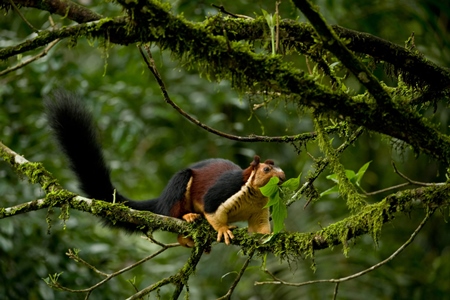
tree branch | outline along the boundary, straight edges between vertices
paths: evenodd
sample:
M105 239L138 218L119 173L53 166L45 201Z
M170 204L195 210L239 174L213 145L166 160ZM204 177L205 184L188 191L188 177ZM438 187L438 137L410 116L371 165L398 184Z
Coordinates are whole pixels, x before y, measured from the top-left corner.
M126 267L112 273L108 274L101 271L84 260L78 256L78 254L70 249L66 254L69 257L75 261L80 263L92 270L96 273L101 275L105 277L104 279L95 284L88 288L82 289L71 289L63 286L56 281L51 281L47 284L52 287L57 289L61 289L73 293L86 293L86 300L89 295L93 291L100 286L104 284L115 277L132 269L139 265L144 263L152 259L160 254L164 252L168 249L180 245L176 244L167 244L169 245L164 245L161 249L150 255Z
M425 84L431 86L433 90L450 89L450 71L438 66L420 55L400 46L367 33L355 31L333 24L332 28L341 39L351 40L347 46L350 50L360 53L365 53L379 60L387 62L394 66L396 70L401 70L406 73L405 79L408 84L421 86ZM209 18L203 24L199 23L200 27L206 28L215 35L222 35L225 30L230 41L264 39L264 29L267 25L263 17L253 19L231 18L223 18L218 15ZM99 20L103 17L88 9L70 1L61 2L56 0L45 1L35 0L13 0L17 5L39 9L64 16L79 23L83 23ZM311 25L289 20L279 20L280 41L291 44L301 43L305 45L311 45L315 44L313 31ZM110 41L120 44L128 44L140 41L142 42L151 41L145 38L141 39L129 31L118 29L117 36L109 35ZM0 4L8 5L8 0L0 0ZM1 54L0 59L5 59ZM115 20L124 18L119 17Z
M237 275L233 283L225 295L217 299L218 300L231 299L231 296L237 285L242 277L250 262L252 258L254 253L253 252L249 254L248 257L241 268L241 269Z
M425 152L446 163L450 162L450 139L423 121L421 117L404 108L394 109L386 109L386 107L375 107L370 102L356 101L345 94L333 93L327 88L318 84L304 73L292 68L278 57L270 57L253 53L238 43L231 43L229 48L225 38L210 35L206 30L182 19L172 16L159 6L151 1L143 1L148 9L136 11L134 6L119 0L122 5L134 12L135 19L139 24L138 28L148 28L149 22L153 24L164 24L160 31L146 32L145 36L150 40L155 39L163 49L168 48L179 58L194 63L215 79L224 78L240 78L233 81L237 88L254 90L256 82L262 91L270 86L273 91L277 91L295 98L299 105L315 108L320 113L336 113L347 117L349 121L357 125L364 126L371 130L391 136L409 143L417 150ZM435 136L435 139L429 139L428 136ZM180 40L180 32L184 36Z
M313 140L318 136L316 132L303 133L292 136L261 136L253 134L249 136L239 136L226 133L213 128L199 121L186 112L174 102L172 100L169 95L162 78L156 66L149 47L145 46L149 60L145 55L140 46L138 48L149 70L150 70L157 82L163 95L165 102L171 106L182 116L192 123L209 132L221 137L242 142L280 142L287 143L299 141L303 143ZM323 130L327 133L332 133L337 131L344 124L340 123L332 126L328 126Z
M37 55L34 56L27 60L20 63L19 63L13 67L8 68L2 71L0 71L0 76L2 76L19 69L43 57L47 55L50 50L61 40L57 39L48 44L48 45L42 52Z
M389 110L393 110L392 101L390 96L383 88L375 76L370 72L366 66L359 61L353 53L352 54L335 33L331 27L327 24L321 14L313 6L311 2L307 0L293 0L294 4L298 7L309 20L321 39L323 47L333 53L355 76L360 82L370 92L377 102L379 106L388 108Z
M357 53L367 54L379 61L387 62L395 68L397 74L402 73L408 75L403 78L410 86L420 86L418 87L430 86L432 91L446 89L450 89L450 71L446 68L440 67L416 52L406 49L403 47L368 33L356 31L342 27L338 25L332 25L331 27L340 38L347 41L346 47ZM268 26L263 18L257 18L252 21L229 18L223 18L218 15L211 17L206 21L209 28L214 35L223 35L224 29L229 40L234 41L239 41L244 40L248 41L265 40L265 28ZM287 19L288 20L280 20L280 42L284 44L287 48L294 47L301 53L311 57L309 49L316 44L314 30L310 24L306 24ZM314 56L313 60L317 60Z
M56 0L13 0L14 3L22 7L27 7L34 8L45 11L65 17L78 23L84 23L101 19L102 16L83 6L69 0L62 1ZM0 0L0 5L8 1L6 0Z
M411 244L417 235L424 226L428 220L431 215L432 215L434 211L433 209L425 214L426 215L422 221L411 235L409 239L403 244L392 254L387 258L380 262L364 270L346 277L335 279L314 280L300 283L293 283L284 281L278 278L273 274L267 270L266 271L275 281L255 282L255 285L270 284L280 284L299 287L311 284L322 283L334 283L339 284L339 283L354 279L362 276L384 265L395 258L398 255L409 245ZM334 293L337 294L337 284Z
M142 1L139 8L134 3L118 0L122 5L134 13L133 23L127 23L124 18L73 26L53 31L45 31L34 40L41 43L64 37L84 35L91 36L112 36L108 33L122 32L125 39L138 36L143 42L156 41L164 49L169 49L177 56L190 61L210 72L214 71L214 78L233 78L238 87L251 89L257 81L263 87L294 97L299 104L313 108L323 113L337 113L347 117L349 121L368 128L403 140L446 163L450 161L450 142L449 138L423 122L418 116L408 111L403 111L400 115L375 108L369 103L356 101L347 95L333 93L325 87L316 83L304 73L292 68L278 57L267 57L261 54L255 54L239 43L229 43L223 38L211 35L202 27L173 16L153 1ZM248 250L255 247L262 252L271 252L269 245L278 249L275 254L279 256L297 255L343 243L348 239L367 233L377 233L384 223L394 218L395 213L409 210L414 199L419 199L427 205L434 205L431 199L436 198L440 205L448 206L448 184L439 187L435 186L404 191L388 197L380 203L368 206L361 212L347 218L316 233L280 233L268 243L260 245L257 236L249 239L245 230L237 230L233 242ZM166 217L157 216L148 212L137 212L123 206L109 204L102 201L87 200L70 194L60 195L48 195L54 189L59 192L60 188L52 177L38 164L28 163L19 166L18 162L25 160L16 155L12 157L1 147L1 156L22 174L31 178L32 182L39 182L48 194L46 199L40 205L52 206L65 205L116 221L119 217L125 221L143 225L148 229L160 229L189 235L192 228L184 222ZM24 49L15 47L17 54ZM147 9L141 9L144 4ZM0 53L5 54L5 48ZM134 32L131 36L128 32Z
M309 256L314 250L318 250L341 244L345 245L348 240L368 233L376 237L384 224L394 219L396 214L401 212L406 213L416 207L412 204L418 201L427 209L444 208L450 204L450 184L446 184L402 191L387 197L379 203L365 206L363 210L342 220L328 226L317 232L303 233L292 233L282 232L272 237L269 242L261 243L261 235L257 234L250 236L245 228L237 229L233 231L235 237L232 244L241 246L245 254L256 250L261 253L272 253L281 258ZM187 236L195 232L193 236L202 241L202 245L210 245L215 239L216 234L212 228L205 220L191 224L181 220L165 216L157 215L147 211L137 211L120 204L112 204L107 202L84 198L65 191L58 185L55 179L39 164L31 163L0 143L0 154L5 161L9 162L16 171L29 178L31 182L39 183L47 193L46 198L41 200L33 201L9 208L0 208L0 219L10 216L50 207L67 207L92 214L109 220L113 223L118 221L139 225L149 231L162 230Z

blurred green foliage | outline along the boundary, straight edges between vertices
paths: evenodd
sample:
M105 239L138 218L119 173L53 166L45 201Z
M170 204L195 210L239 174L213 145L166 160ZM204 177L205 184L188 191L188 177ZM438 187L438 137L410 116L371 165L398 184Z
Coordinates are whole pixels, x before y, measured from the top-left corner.
M210 157L227 158L244 167L250 163L254 154L273 159L285 170L288 178L311 172L312 161L305 151L315 156L321 156L316 144L309 144L298 153L296 147L287 144L243 143L223 139L206 132L185 120L167 104L134 45L98 48L98 42L79 39L75 45L70 41L62 41L45 57L27 66L0 78L0 138L2 142L31 161L41 161L67 189L76 190L76 184L64 158L51 139L43 112L42 99L56 89L64 88L81 94L95 115L114 182L119 190L132 198L143 199L157 196L173 173L191 163ZM71 288L86 288L102 278L66 257L65 252L70 248L81 249L80 256L107 273L117 270L151 253L156 247L139 237L104 228L90 215L72 211L65 231L55 210L51 232L47 235L46 212L41 211L0 221L0 299L78 299L84 296L54 291L47 287L41 278L61 272L60 283ZM313 130L309 115L299 115L293 105L283 104L253 111L253 103L263 102L262 98L237 94L228 82L211 82L199 77L195 70L187 70L167 54L153 48L155 59L172 99L187 112L211 127L237 135L261 134L272 135L294 134ZM370 274L339 286L339 299L413 299L448 299L450 294L448 282L450 266L450 235L446 222L447 210L441 216L433 218L412 245L394 261ZM449 30L450 4L445 1L372 1L316 1L328 21L356 30L368 32L401 45L414 31L416 46L426 57L443 66L450 65L450 41ZM357 239L347 259L339 247L317 252L315 259L317 271L312 272L310 259L280 264L275 257L268 257L266 268L287 281L301 282L307 280L345 276L366 268L387 257L407 239L421 218L419 212L408 216L401 216L383 230L378 248L368 235ZM414 179L427 182L443 180L444 169L428 157L417 157L407 149L398 150L398 144L371 133L363 135L341 158L346 169L356 170L367 161L372 161L361 183L365 190L372 191L404 182L392 170L390 163L394 159L403 173ZM215 245L211 254L204 256L189 284L191 299L213 299L225 294L245 259L236 247ZM128 280L135 279L137 288L142 288L182 267L190 253L188 249L172 249L164 255L120 276L93 293L89 299L122 299L133 293L134 289ZM261 270L261 261L254 259L235 292L235 299L321 299L332 296L334 287L330 285L315 285L298 288L273 285L253 286L254 281L270 279ZM286 229L290 231L314 231L349 214L342 201L331 197L325 197L304 210L302 201L289 207ZM5 162L0 162L0 191L2 206L9 206L44 197L42 190L18 178ZM32 31L13 10L0 19L0 47L10 46L31 37ZM213 1L182 1L172 1L174 13L183 13L187 20L202 21L206 16L218 13L210 4L221 4ZM274 4L266 1L230 1L224 4L228 11L250 16L261 15L262 9L274 13ZM48 14L34 9L20 9L25 16L36 28L49 27ZM118 15L122 13L115 3L83 1L85 5L104 15ZM280 7L280 17L305 20L290 2L283 2ZM315 183L321 193L332 186L325 172ZM434 116L448 129L448 112L439 109ZM158 233L157 237L166 242L176 241L172 234ZM17 63L12 59L0 63L2 69ZM159 291L164 300L171 292L167 287ZM54 16L56 24L69 24L68 20ZM390 82L381 69L375 72L381 79ZM380 195L367 200L378 201L384 196ZM358 85L351 81L349 85L358 91ZM305 68L304 58L296 62ZM335 137L334 147L343 141ZM25 53L30 58L38 52Z

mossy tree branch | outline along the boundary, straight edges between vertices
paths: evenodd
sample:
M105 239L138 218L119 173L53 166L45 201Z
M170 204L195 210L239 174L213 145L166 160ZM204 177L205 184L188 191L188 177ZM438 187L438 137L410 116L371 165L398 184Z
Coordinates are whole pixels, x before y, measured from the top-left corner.
M346 201L347 206L352 213L356 212L366 205L366 203L362 195L359 194L355 187L346 176L344 167L339 161L339 152L332 147L331 141L328 137L324 132L324 120L319 116L315 116L314 119L315 126L318 133L318 144L321 150L326 156L327 160L330 164L331 168L336 175L339 181L339 193Z
M394 219L398 213L407 213L416 207L415 202L421 202L424 209L444 208L450 204L450 184L444 184L402 191L387 197L379 203L368 205L353 215L330 225L317 232L301 233L291 233L285 232L275 235L268 243L261 243L263 236L259 235L248 235L246 228L234 230L235 237L231 243L235 245L239 245L246 254L255 251L261 254L270 253L284 259L295 257L307 257L312 256L313 251L322 249L341 244L346 246L348 240L365 234L371 234L376 238L384 224ZM0 219L32 211L54 207L70 208L88 213L115 222L125 222L140 225L144 232L160 230L191 236L202 244L208 246L215 240L216 234L210 225L204 219L201 223L190 224L181 220L144 211L137 211L120 204L113 204L103 201L88 199L63 190L46 170L39 164L31 163L4 145L0 143L0 154L3 159L8 162L15 171L28 178L31 182L40 184L47 194L45 199L33 201L8 208L0 208Z
M310 21L317 32L324 48L327 49L335 55L356 77L368 90L375 99L378 105L387 109L393 110L392 101L389 94L385 91L375 76L369 71L367 67L358 60L354 54L350 51L318 12L309 0L293 0L294 4L301 10Z
M450 71L431 62L418 53L405 48L367 33L352 30L336 25L330 26L340 38L348 41L347 47L354 52L367 54L376 59L391 64L398 73L407 74L403 77L407 83L416 86L430 86L433 90L450 89ZM226 32L227 38L232 41L238 41L243 40L250 41L267 39L267 24L263 16L253 19L231 18L223 18L220 14L209 18L205 22L197 24L216 36L221 36ZM36 8L60 15L79 23L84 23L99 20L103 17L84 7L70 1L63 1L16 0L13 2L22 7ZM314 31L311 25L287 19L279 22L281 43L288 47L295 46L301 44L308 49L316 44ZM130 30L127 35L123 30L125 26L124 19L120 17L115 17L117 36L105 31L109 28L104 28L105 32L104 36L109 38L112 43L125 44L146 41L141 39ZM39 39L43 43L34 45L37 47L44 45L52 41L47 39ZM8 0L0 0L4 8L10 4ZM0 55L0 58L4 59L17 53ZM21 48L21 53L35 48ZM307 55L300 46L296 48ZM80 34L85 35L81 30ZM69 36L74 36L69 32Z
M407 74L404 79L409 85L421 87L429 86L435 89L450 89L450 71L435 64L418 53L368 33L348 29L338 25L330 25L339 38L346 41L346 46L352 51L356 53L369 55L378 61L386 62L393 66L398 74ZM267 32L267 24L263 17L259 17L252 20L233 18L224 18L220 15L216 15L206 20L208 29L215 35L222 36L225 30L228 39L234 41L252 41L265 40L269 39ZM316 35L313 28L310 24L301 23L288 19L280 20L280 42L288 49L293 47L301 53L310 56L309 50L318 43L315 39Z
M302 72L294 69L277 57L273 58L255 54L245 47L238 43L232 43L229 48L226 40L222 37L212 36L202 27L169 14L165 9L150 1L136 13L136 6L132 5L129 9L134 11L135 21L129 24L124 18L107 19L89 24L83 24L52 31L46 31L36 38L17 46L0 50L0 58L4 58L45 44L58 38L65 38L71 36L85 35L89 37L97 37L120 38L128 42L139 36L141 41L156 41L164 48L168 48L179 57L194 62L212 76L216 78L231 78L243 88L254 88L253 83L257 81L262 89L268 88L296 98L299 104L316 109L325 113L337 113L346 117L350 122L404 141L413 146L418 152L422 151L444 162L448 162L450 155L450 141L448 136L442 134L423 121L420 116L411 111L404 109L400 111L396 109L386 110L372 105L366 102L356 101L344 94L337 94L324 87L319 85ZM437 139L428 139L433 135Z
M201 27L170 14L161 7L150 1L143 1L138 5L119 2L125 7L133 11L135 26L143 38L153 37L162 48L171 50L176 56L187 61L194 62L202 70L213 78L231 78L238 88L245 89L254 89L255 82L261 90L269 89L296 98L299 104L316 109L322 113L337 113L347 117L351 123L364 126L369 129L403 140L413 146L416 150L425 152L446 163L450 160L450 139L423 121L421 117L412 111L375 107L369 102L355 101L347 95L334 93L327 88L318 84L304 73L293 68L278 57L269 57L254 53L244 45L237 43L229 43L223 37L212 36ZM149 21L154 27L149 31L145 31L149 26ZM432 141L428 136L436 136Z

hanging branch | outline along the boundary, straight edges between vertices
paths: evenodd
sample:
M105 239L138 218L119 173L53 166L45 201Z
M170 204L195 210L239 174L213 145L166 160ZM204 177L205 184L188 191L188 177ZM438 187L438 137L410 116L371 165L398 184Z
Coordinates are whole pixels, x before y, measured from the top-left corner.
M409 178L398 170L394 162L392 161L391 163L394 169L394 172L407 181L407 182L393 186L383 189L371 192L365 192L363 189L364 195L369 196L370 196L382 193L400 188L413 185L420 186L432 186L443 185L446 183L429 183L416 181Z
M336 279L315 280L299 283L287 282L276 277L274 274L267 270L264 271L271 276L274 280L273 281L255 282L255 285L272 284L281 284L283 285L299 287L312 284L323 283L335 283L337 284L354 279L362 276L384 265L392 260L402 252L407 246L411 244L417 235L425 225L429 218L434 212L434 209L432 209L426 213L426 215L422 221L411 235L409 239L397 249L394 253L384 260L360 272L353 274L349 276ZM337 285L335 289L335 295L337 292Z
M170 97L160 74L157 69L156 65L150 50L149 46L145 46L148 58L148 60L141 48L142 47L137 46L148 68L151 72L156 80L160 88L166 102L170 105L181 115L189 121L207 131L221 137L242 142L282 142L287 143L299 141L302 142L313 140L317 137L317 133L315 132L304 133L292 136L283 136L275 137L252 135L246 137L229 134L210 127L196 119L179 107ZM339 126L329 126L323 129L328 133L332 133L339 130Z
M328 138L323 131L324 125L323 118L315 114L314 117L314 122L316 129L318 133L318 144L321 151L325 154L333 172L336 174L339 181L339 192L342 197L346 200L346 204L351 212L355 212L359 210L366 205L366 203L362 196L359 194L355 187L346 176L344 167L339 161L339 156L336 150L332 147L331 142Z
M241 268L241 269L238 274L233 283L225 295L217 299L218 300L230 299L232 294L243 275L249 264L253 256L254 252L253 250L251 253L249 253L248 257Z
M13 0L9 0L9 2L13 8L14 10L20 17L33 31L33 32L38 33L39 30L34 27L25 17L21 12L16 5Z
M86 293L85 299L88 299L91 293L96 289L110 280L150 260L169 249L174 247L178 247L180 245L177 243L175 244L170 244L164 245L161 249L154 253L124 268L115 272L109 274L99 270L78 256L78 253L69 249L66 255L73 260L84 265L96 273L105 277L104 279L95 284L88 288L82 289L73 289L65 287L58 283L57 280L59 278L49 278L46 282L49 286L56 289L60 289L72 293Z
M142 299L142 297L147 295L153 291L159 289L159 288L168 284L174 284L176 288L173 295L172 294L172 299L177 299L181 293L183 288L189 277L195 270L198 263L199 263L200 259L204 252L204 248L197 246L200 243L196 243L196 246L192 251L190 257L183 267L179 270L177 274L171 276L163 279L158 282L147 287L143 289L127 299L128 300Z

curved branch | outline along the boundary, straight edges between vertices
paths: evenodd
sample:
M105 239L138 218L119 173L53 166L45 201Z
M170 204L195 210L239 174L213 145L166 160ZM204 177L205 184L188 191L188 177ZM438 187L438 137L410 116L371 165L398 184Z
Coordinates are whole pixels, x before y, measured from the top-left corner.
M364 275L382 266L392 260L405 249L408 245L412 243L415 238L424 226L434 211L426 212L426 215L422 221L411 235L409 239L403 244L393 253L389 257L378 263L364 270L354 274L344 277L336 279L329 279L306 281L308 282L295 283L287 282L278 278L273 274L267 270L265 270L275 281L255 282L255 285L270 284L280 284L299 287L311 284L322 283L334 283L338 284L346 281L351 280Z
M12 0L15 4L23 7L27 7L39 9L45 11L65 17L78 23L84 23L101 19L102 17L101 15L96 13L89 9L69 0L62 1L56 0ZM8 2L5 0L0 0L0 4L3 2Z
M33 31L37 33L38 31L25 17L20 11L16 4L15 4L13 0L9 0L10 3L14 10L20 17Z
M196 267L200 260L203 254L203 248L199 247L195 247L192 251L190 256L188 260L183 267L179 270L177 274L164 279L148 287L143 289L127 299L127 300L142 299L142 297L159 288L170 283L174 284L176 288L172 297L172 299L178 299L179 295L181 292L190 275L195 271Z
M75 261L84 265L96 273L106 277L88 288L80 289L71 289L63 286L57 282L58 281L49 283L50 286L67 291L73 293L87 293L87 296L93 291L100 286L104 284L115 277L132 269L152 259L160 254L164 252L168 249L180 245L169 244L167 245L163 245L161 249L150 255L138 261L119 270L112 273L105 273L99 270L93 266L83 259L79 257L77 253L69 249L66 255Z
M164 83L155 63L150 50L148 46L145 46L149 60L145 55L140 46L138 48L148 68L152 73L158 84L165 100L171 106L182 116L192 123L209 132L228 139L243 142L282 142L287 143L300 141L301 142L305 142L313 140L318 136L316 132L303 133L292 136L261 136L253 134L249 136L239 136L226 133L213 128L199 121L186 112L174 102L172 100L169 95ZM327 134L335 132L339 130L340 125L344 125L341 123L324 128L324 130Z

